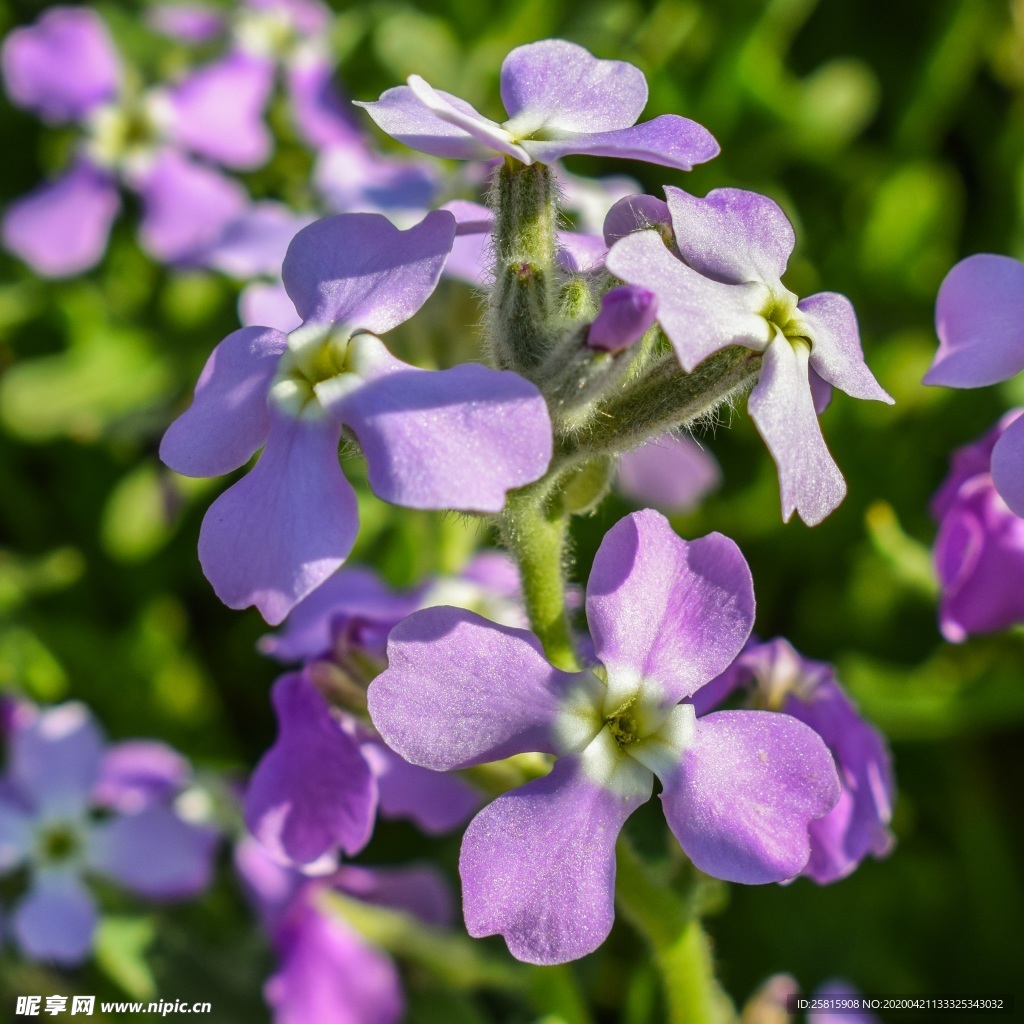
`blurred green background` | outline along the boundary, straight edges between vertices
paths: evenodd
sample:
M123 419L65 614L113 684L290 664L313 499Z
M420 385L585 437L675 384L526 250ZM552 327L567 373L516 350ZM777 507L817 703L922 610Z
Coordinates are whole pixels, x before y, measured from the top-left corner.
M724 467L725 485L700 511L675 521L685 537L718 529L738 540L754 572L760 636L786 635L808 657L833 661L863 710L891 739L899 788L895 853L834 886L732 887L721 911L708 920L722 981L740 1003L770 973L788 970L807 990L840 975L868 993L1008 993L1021 977L1024 690L1024 631L947 646L938 634L928 548L935 534L927 503L946 472L949 450L978 436L1024 394L1024 382L969 393L923 388L919 381L935 349L931 309L943 274L958 258L982 250L1024 256L1024 3L1005 0L667 0L647 4L625 0L450 0L436 3L336 4L340 80L354 98L369 99L414 71L496 115L499 62L511 46L556 34L642 67L652 87L647 114L679 112L703 122L721 142L722 156L691 174L580 158L569 166L582 173L633 173L650 192L672 183L700 193L724 184L757 189L779 200L797 227L798 246L785 282L799 294L836 289L855 302L868 362L898 403L892 408L837 396L821 423L850 489L844 505L816 529L780 522L775 468L741 407L704 440ZM202 512L222 484L184 481L164 471L155 455L162 430L185 403L208 352L236 323L237 286L209 275L170 273L140 253L129 208L100 267L79 279L47 283L0 254L0 682L46 702L76 696L92 705L112 737L158 736L182 749L202 770L248 771L274 736L266 694L276 669L253 649L264 627L256 612L234 613L220 606L200 572L194 548ZM97 962L58 983L4 951L0 996L29 991L140 992L213 1001L217 1022L265 1019L259 988L272 963L229 875L227 854L220 883L205 901L152 915L116 898ZM393 510L362 490L363 531L355 557L376 565L397 585L457 566L475 535L456 519ZM641 940L622 923L604 950L573 968L598 1009L598 1020L657 1021ZM68 137L0 102L0 203L9 203L62 163ZM398 333L398 345L422 353L472 353L479 305L467 287L447 282L424 315ZM416 969L407 974L414 1021L533 1020L521 1005L487 996L436 1001ZM185 53L142 31L141 5L97 5L130 56L156 75L175 67ZM436 854L452 869L459 840L426 841L410 827L382 824L361 862L380 863ZM302 198L310 158L284 130L274 163L247 179L255 195ZM614 497L577 526L577 579L583 582L602 533L629 508ZM33 20L44 5L2 0L0 30Z

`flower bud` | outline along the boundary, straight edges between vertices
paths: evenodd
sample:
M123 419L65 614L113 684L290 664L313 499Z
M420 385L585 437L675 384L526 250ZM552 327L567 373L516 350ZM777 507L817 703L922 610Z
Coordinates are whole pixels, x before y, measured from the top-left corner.
M653 293L641 287L628 285L609 290L602 298L600 311L589 330L587 341L589 347L610 352L621 351L642 337L653 324L657 314L657 299Z

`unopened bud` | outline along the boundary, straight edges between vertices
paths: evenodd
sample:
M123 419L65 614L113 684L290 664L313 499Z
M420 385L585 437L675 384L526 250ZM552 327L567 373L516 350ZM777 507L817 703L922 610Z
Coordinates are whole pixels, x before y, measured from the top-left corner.
M657 313L657 299L653 293L643 288L627 285L607 291L602 298L600 311L589 329L587 343L590 348L611 352L621 351L641 338L654 323Z

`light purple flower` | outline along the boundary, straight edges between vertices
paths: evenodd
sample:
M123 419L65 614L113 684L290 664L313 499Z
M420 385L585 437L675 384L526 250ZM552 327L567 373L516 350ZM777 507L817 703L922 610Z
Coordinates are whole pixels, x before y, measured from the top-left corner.
M416 612L392 631L388 646L389 667L369 688L370 716L389 746L414 763L440 770L454 770L532 750L558 756L550 774L498 798L479 813L466 831L460 861L466 926L473 937L501 933L515 957L544 965L572 960L597 948L612 928L616 837L628 815L651 796L655 774L662 782L661 798L670 827L697 868L719 877L751 884L782 880L801 872L810 854L807 824L828 812L841 793L832 758L818 734L792 717L752 711L724 711L696 719L692 705L679 703L727 667L748 639L755 605L749 571L735 543L716 533L691 543L679 539L661 514L648 510L624 518L606 535L594 562L585 600L598 667L573 674L550 666L536 638L526 631L498 626L465 611L445 607Z
M358 527L355 494L338 466L338 446L343 426L351 430L367 458L370 486L383 499L407 507L492 512L502 509L507 491L538 479L547 468L553 446L546 403L533 385L513 373L467 364L443 371L422 371L394 358L375 334L391 329L415 313L435 288L456 228L451 214L437 210L405 233L377 214L336 215L306 227L291 241L283 268L283 282L303 324L288 335L270 328L244 328L228 336L213 352L199 380L192 406L169 427L161 446L161 457L172 469L190 476L217 476L240 467L262 446L264 452L253 470L216 500L205 517L198 547L204 571L222 600L235 609L255 604L269 623L275 624L342 564L352 547Z
M7 770L0 785L0 873L27 866L33 874L29 891L13 910L10 928L17 943L29 958L66 965L80 964L88 955L98 917L97 905L83 881L85 875L98 874L149 899L176 899L197 893L209 883L216 837L212 831L185 822L170 808L169 799L177 789L169 777L178 775L182 766L172 751L157 744L116 745L105 751L99 728L83 704L68 703L43 710L24 704L13 721L8 740ZM95 813L100 807L114 813L100 818Z
M721 485L722 475L717 461L692 438L669 433L653 439L620 457L616 485L622 494L638 504L654 507L667 514L682 514L692 510L709 494Z
M933 556L942 593L938 615L943 636L950 642L960 643L970 635L998 631L1024 620L1024 593L1019 585L1018 570L1024 571L1024 521L1008 507L993 483L994 452L1021 415L1021 410L1013 410L982 438L953 452L950 474L932 502L932 513L940 524Z
M892 402L864 363L854 311L847 298L835 293L819 293L801 301L780 282L794 245L794 231L781 209L769 198L738 189L717 189L702 200L674 187L665 187L675 246L666 245L663 225L626 235L614 244L606 262L607 269L627 283L647 288L658 297L660 322L686 372L719 350L736 344L764 354L760 374L747 406L779 469L783 518L787 521L795 510L809 526L818 523L842 501L847 487L824 442L819 427L810 375L814 373L854 397ZM619 235L631 217L658 217L658 208L649 204L620 207L608 234Z
M851 984L843 979L831 979L824 982L815 992L811 999L847 1001L845 1006L841 1004L835 1009L821 1009L807 1011L807 1024L881 1024L880 1019L868 1010L855 1008L863 997L861 992Z
M724 674L693 697L698 716L712 710L734 690L749 691L749 705L787 714L809 725L824 740L835 759L843 789L839 801L829 813L810 824L811 855L801 873L824 885L848 876L868 854L882 858L890 852L894 841L889 830L895 791L890 754L879 730L863 719L837 680L832 665L803 658L787 640L781 638L748 647Z
M410 75L407 85L388 90L375 102L359 103L385 132L414 149L437 156L461 159L490 159L497 153L525 163L551 163L572 153L627 158L687 170L716 156L719 146L705 128L678 115L665 115L639 125L635 123L646 105L648 92L643 72L627 62L599 59L577 44L555 38L518 47L507 56L501 68L501 95L509 119L499 124L483 116L463 100L433 88L418 75Z
M949 271L940 288L936 303L936 330L941 343L924 383L961 388L981 387L1009 379L1024 367L1024 263L1006 256L978 253L963 260ZM1024 516L1024 420L1004 430L991 454L991 471L996 489L1014 513Z

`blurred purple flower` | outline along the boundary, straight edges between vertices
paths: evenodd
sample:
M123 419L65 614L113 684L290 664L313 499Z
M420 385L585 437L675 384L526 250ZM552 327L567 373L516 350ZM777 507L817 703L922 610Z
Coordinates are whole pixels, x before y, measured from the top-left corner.
M7 739L7 769L0 783L0 873L26 867L31 871L30 889L15 907L10 927L16 941L28 958L66 965L81 963L88 955L98 917L97 907L82 878L88 874L99 874L148 899L175 899L194 895L209 883L216 837L212 831L185 822L171 809L170 800L184 782L185 763L163 744L140 742L115 745L105 750L100 730L88 710L77 702L44 709L23 703L14 715Z
M832 1010L821 1009L807 1011L807 1024L881 1024L880 1019L868 1010L852 1009L862 997L861 992L848 982L842 979L831 979L824 982L815 992L812 998L846 1001L846 1005Z
M943 636L952 643L963 642L969 635L999 631L1024 620L1024 593L1019 585L1018 570L1024 571L1024 521L1010 509L993 484L994 454L1023 411L1013 410L982 438L954 452L949 475L932 502L932 512L939 525L933 556L942 593L938 615Z
M841 793L832 758L818 734L792 717L755 711L724 711L696 719L692 704L679 703L727 667L745 643L753 623L754 599L749 571L735 543L717 534L689 543L677 537L661 514L648 510L624 518L606 535L593 564L585 603L599 666L574 674L550 666L535 636L525 631L496 625L466 611L446 607L417 612L398 625L388 640L388 669L369 686L370 716L389 746L417 765L449 771L533 750L558 756L550 774L496 799L476 816L466 831L460 861L466 926L473 937L501 933L516 958L542 964L565 962L597 949L612 927L616 838L628 815L651 796L655 774L662 782L661 798L670 827L697 868L720 878L749 883L780 881L802 871L810 853L807 824L829 812Z
M627 283L647 288L658 297L658 318L683 367L688 372L713 353L736 344L764 354L759 379L748 401L749 410L777 465L779 473L783 518L787 521L795 510L809 526L818 523L842 501L847 487L821 436L811 375L816 374L855 397L892 402L864 363L854 311L847 298L835 293L819 293L801 301L780 282L794 245L793 229L781 209L769 198L737 189L717 189L701 200L675 187L665 187L674 243L668 245L659 201L641 203L633 196L612 210L609 236L620 236L605 261L609 271ZM654 228L628 233L630 219L655 222Z
M705 497L721 485L722 475L717 461L692 438L669 433L648 441L642 446L624 454L620 459L616 484L621 493L638 504L654 507L667 514L682 514L695 509Z
M698 716L711 711L735 691L747 692L751 706L789 715L807 724L823 739L836 761L843 792L832 811L810 823L811 854L801 873L824 885L848 876L869 853L878 858L888 855L894 842L889 830L895 789L889 751L879 731L862 718L837 679L832 665L803 658L784 638L749 646L725 673L692 696Z
M598 59L581 46L557 38L516 47L506 58L501 68L501 96L510 119L500 124L485 117L463 100L433 88L418 75L410 75L407 85L387 90L377 102L358 102L384 131L411 148L437 156L459 159L490 159L497 153L530 164L534 162L549 163L568 155L583 154L634 159L686 170L717 155L718 145L704 127L678 115L665 115L639 125L635 124L647 103L647 83L641 70L625 62Z
M940 288L936 303L936 329L941 343L931 366L923 383L960 388L982 387L1008 379L1024 369L1024 263L1006 256L978 253L959 262L949 271ZM995 487L1009 508L1019 516L1024 516L1024 419L1011 426L1005 424L991 454L991 474Z
M338 466L338 445L344 425L354 433L368 462L370 487L382 498L405 507L497 512L504 506L506 492L541 477L551 457L552 439L546 404L535 386L512 373L469 364L440 371L423 371L395 359L376 336L413 316L433 291L452 243L456 223L450 213L435 210L416 227L402 233L381 215L338 215L307 226L292 240L283 266L283 282L303 324L289 334L270 328L244 328L231 334L214 350L197 384L193 405L167 429L160 454L169 467L189 476L217 476L241 467L262 446L264 452L253 470L213 502L200 532L199 555L206 575L225 604L238 609L255 604L268 622L275 624L344 563L359 529L355 495Z

